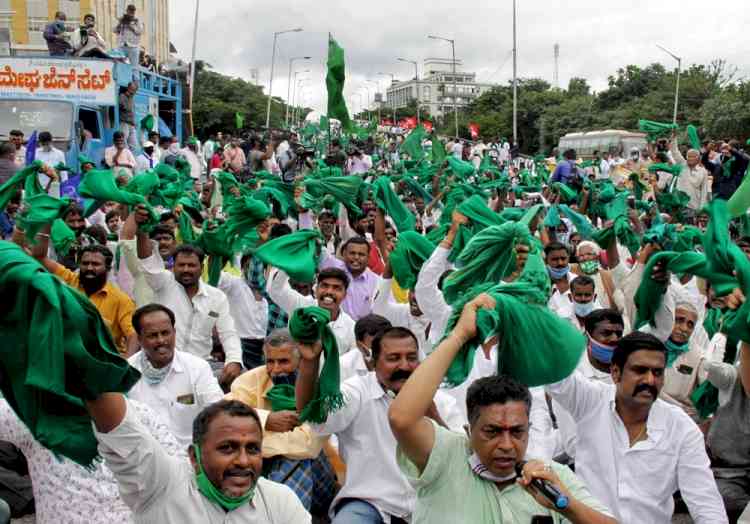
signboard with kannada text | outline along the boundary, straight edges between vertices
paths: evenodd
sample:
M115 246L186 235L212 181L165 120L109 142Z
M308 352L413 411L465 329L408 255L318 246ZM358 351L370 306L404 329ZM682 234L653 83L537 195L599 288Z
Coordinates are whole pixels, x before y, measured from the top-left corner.
M114 63L110 61L40 57L11 57L9 58L0 58L0 98L42 99L68 101L96 105L115 105L117 101L117 87L113 77Z

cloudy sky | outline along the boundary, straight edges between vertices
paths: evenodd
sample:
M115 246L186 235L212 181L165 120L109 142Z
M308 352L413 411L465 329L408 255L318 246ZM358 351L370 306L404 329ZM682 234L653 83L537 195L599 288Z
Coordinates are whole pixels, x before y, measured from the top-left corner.
M309 77L309 85L302 89L302 101L318 110L325 106L325 64L329 31L346 51L347 81L345 92L350 109L359 107L358 91L366 99L366 86L374 93L375 87L368 79L379 81L383 90L390 78L377 73L393 73L399 79L413 78L413 65L395 61L400 57L420 62L429 57L450 57L450 44L426 38L429 33L455 39L457 58L464 61L463 70L476 72L480 82L506 83L512 76L512 0L483 0L471 2L380 0L376 2L333 0L252 0L204 0L200 6L197 58L209 62L218 72L251 80L251 70L258 69L258 82L268 88L274 32L302 26L303 32L279 35L272 94L286 98L289 58L310 55L312 60L294 62L294 70L311 72L298 74L298 79ZM745 51L750 14L742 0L729 0L715 4L693 1L662 0L658 2L599 0L518 0L518 77L540 77L552 82L554 69L553 44L560 44L559 77L563 88L572 76L584 76L597 91L606 88L608 76L625 64L647 65L656 61L673 68L676 62L655 46L659 43L683 58L683 65L708 62L719 57L738 68L739 78L750 78L750 65ZM183 58L189 60L192 41L195 0L170 0L170 37Z

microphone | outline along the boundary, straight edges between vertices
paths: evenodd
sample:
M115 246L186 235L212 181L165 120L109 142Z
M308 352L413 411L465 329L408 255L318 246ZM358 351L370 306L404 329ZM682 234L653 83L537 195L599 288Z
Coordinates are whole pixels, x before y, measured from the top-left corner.
M559 510L563 510L567 509L569 505L569 501L568 497L561 493L559 489L547 481L539 478L533 478L530 483L537 490L555 506ZM527 461L518 462L515 467L517 475L522 476L522 470Z

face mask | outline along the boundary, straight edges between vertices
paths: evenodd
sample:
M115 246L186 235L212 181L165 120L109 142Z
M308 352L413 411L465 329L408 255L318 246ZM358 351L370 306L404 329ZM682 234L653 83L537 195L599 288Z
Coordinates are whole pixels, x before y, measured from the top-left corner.
M249 489L248 492L240 497L230 497L222 492L208 479L203 468L201 460L201 450L199 444L195 443L193 445L198 465L199 471L196 477L196 483L200 492L207 498L219 505L227 511L231 511L241 506L251 500L254 494L254 486Z
M157 385L163 381L167 376L171 368L172 363L162 368L155 368L145 356L145 351L141 350L140 353L141 374L146 382L151 385Z
M599 343L589 336L591 354L594 359L605 364L610 364L612 359L613 352L616 347Z
M488 481L495 482L507 482L516 478L518 476L515 472L504 477L497 476L490 472L487 468L481 461L479 457L475 452L468 459L472 472L481 478Z
M573 303L574 309L576 316L583 318L587 317L594 309L594 300L586 303L581 303L575 302Z
M567 276L569 271L569 266L565 266L564 268L553 268L549 266L547 267L550 277L554 280L559 280Z
M682 344L679 344L673 341L672 341L671 337L665 341L665 345L667 350L666 361L666 366L671 367L675 360L680 356L685 353L689 351L689 341Z
M297 371L292 371L294 372L281 374L271 377L274 385L289 385L294 386L296 381L297 375Z
M590 260L579 263L580 267L584 274L590 275L596 273L599 267L598 261L594 260Z

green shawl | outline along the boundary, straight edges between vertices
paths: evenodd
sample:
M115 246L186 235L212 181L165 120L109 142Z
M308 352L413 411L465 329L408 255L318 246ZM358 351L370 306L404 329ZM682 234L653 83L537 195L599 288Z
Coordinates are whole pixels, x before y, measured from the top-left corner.
M630 251L631 255L635 255L639 249L640 243L638 237L631 227L628 217L627 210L627 193L623 192L616 196L612 202L604 207L607 219L614 221L611 227L603 228L597 231L592 235L592 239L603 249L607 249L616 239Z
M0 370L4 379L0 382L0 390L14 411L29 429L36 440L55 454L64 456L85 467L92 467L97 456L97 444L84 400L96 398L104 392L127 392L141 375L119 355L109 330L96 309L87 298L50 273L13 243L0 241L0 286L6 305L0 319L0 329L4 338Z
M4 210L12 198L25 186L27 199L35 194L44 193L44 191L39 184L37 174L43 166L42 161L36 161L30 165L20 170L0 186L0 210Z
M670 123L663 123L642 119L638 121L638 126L640 131L647 133L648 141L653 142L659 138L669 136L673 130L677 129L678 125Z
M453 305L453 312L447 324L446 335L450 333L457 323L464 305L481 292L487 292L498 302L494 310L480 309L477 313L477 336L462 347L446 374L446 381L456 387L466 380L474 364L474 355L480 344L494 335L498 335L498 374L508 375L531 387L557 382L571 374L577 365L586 346L585 338L567 321L559 317L546 306L549 289L549 280L544 263L538 253L531 253L519 281L503 285L485 285L472 289Z
M327 177L318 179L309 177L304 180L305 192L302 197L303 201L303 206L308 208L313 207L316 200L318 201L322 199L327 195L331 195L336 201L342 203L351 212L356 216L362 215L362 211L356 204L361 186L363 182L362 178L356 175L349 176Z
M304 344L312 344L320 340L322 345L325 361L320 372L313 397L303 410L299 417L301 422L324 423L327 419L328 414L339 409L343 406L344 400L340 390L340 377L339 352L336 339L328 324L331 320L330 313L326 310L316 306L295 309L289 319L288 328L293 339Z
M412 231L408 231L398 235L396 245L389 258L394 277L396 281L402 289L413 289L416 283L418 274L423 264L428 260L435 248L435 244L431 242L421 234Z
M22 209L18 216L16 225L20 230L24 231L27 241L31 244L36 244L36 235L45 225L53 223L57 219L61 218L71 204L71 200L67 198L58 199L44 193L40 193L25 199Z
M286 411L296 411L296 405L295 386L287 384L276 384L266 394L266 398L271 402L271 412Z
M71 248L76 241L76 236L74 231L62 219L58 218L53 221L50 233L50 239L54 248L56 253L63 256L67 256Z
M391 180L386 176L381 176L373 183L374 195L374 201L394 222L399 233L407 231L413 231L416 223L416 218L398 197L391 187Z
M293 233L276 238L263 244L255 250L254 256L265 263L285 271L291 279L300 282L313 282L319 264L322 235L318 230L299 230Z

